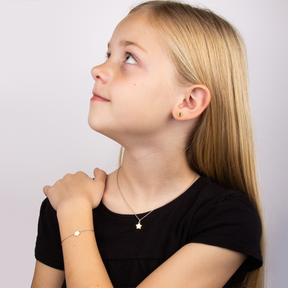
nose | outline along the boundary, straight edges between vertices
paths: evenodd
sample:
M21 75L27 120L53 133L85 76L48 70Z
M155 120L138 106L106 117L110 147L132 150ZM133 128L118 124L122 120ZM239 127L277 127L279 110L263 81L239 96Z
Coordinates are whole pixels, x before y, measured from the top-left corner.
M105 67L105 63L102 64L94 67L93 67L91 71L92 76L95 81L99 81L103 83L103 84L108 82L109 78L109 72L106 66Z

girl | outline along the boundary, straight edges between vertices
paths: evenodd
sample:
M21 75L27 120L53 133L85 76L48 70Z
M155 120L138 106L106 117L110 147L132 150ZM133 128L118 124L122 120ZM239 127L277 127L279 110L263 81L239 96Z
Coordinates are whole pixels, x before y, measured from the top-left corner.
M249 106L246 62L244 45L238 32L226 21L210 11L171 1L151 1L138 5L117 26L108 45L107 61L91 70L95 83L90 105L89 124L91 128L120 143L124 148L120 168L109 175L96 168L92 179L82 172L67 175L52 186L45 186L43 190L47 197L41 208L35 254L37 259L32 287L85 287L182 287L210 288L227 287L263 287L261 270L262 260L260 247L261 225L259 214L259 200L255 170L253 137Z

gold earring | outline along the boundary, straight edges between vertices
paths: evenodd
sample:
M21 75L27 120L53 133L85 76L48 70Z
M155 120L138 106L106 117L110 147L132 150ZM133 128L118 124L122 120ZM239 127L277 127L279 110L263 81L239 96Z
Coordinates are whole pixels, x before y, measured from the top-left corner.
M178 115L180 117L184 116L183 115L183 113L182 112L178 112L177 116Z

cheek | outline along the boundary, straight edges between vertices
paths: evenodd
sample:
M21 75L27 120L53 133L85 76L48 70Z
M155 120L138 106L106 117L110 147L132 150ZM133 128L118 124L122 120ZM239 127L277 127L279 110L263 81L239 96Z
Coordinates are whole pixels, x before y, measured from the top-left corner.
M169 97L169 86L167 82L162 80L157 77L148 77L144 75L134 74L130 77L125 75L116 79L112 82L114 86L111 86L111 97L113 106L114 113L118 113L118 120L120 116L130 115L134 117L138 116L138 119L146 119L149 115L152 116L151 113L155 114L155 109L159 111L167 110L163 106L167 106Z
M143 90L143 81L139 81L139 77L127 77L127 75L123 75L122 77L118 77L111 82L110 91L111 95L110 96L113 102L114 101L121 102L121 101L125 102L129 101L133 101L135 97L137 97L141 91L139 90ZM121 69L125 69L127 68L123 68ZM142 87L142 89L139 88Z

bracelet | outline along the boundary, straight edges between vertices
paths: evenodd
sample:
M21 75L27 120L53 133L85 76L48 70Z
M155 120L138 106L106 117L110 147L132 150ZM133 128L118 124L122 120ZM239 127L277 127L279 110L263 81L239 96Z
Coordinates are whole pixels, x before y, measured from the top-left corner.
M61 241L61 245L63 242L63 241L72 236L77 236L78 237L81 233L86 231L90 231L94 232L94 230L89 229L85 229L87 230L76 231L72 234L68 236Z

